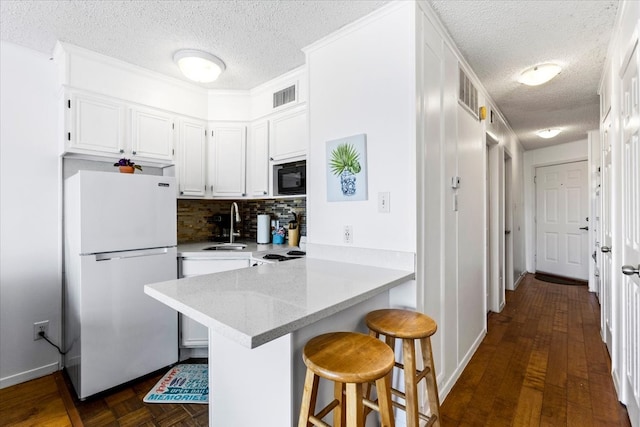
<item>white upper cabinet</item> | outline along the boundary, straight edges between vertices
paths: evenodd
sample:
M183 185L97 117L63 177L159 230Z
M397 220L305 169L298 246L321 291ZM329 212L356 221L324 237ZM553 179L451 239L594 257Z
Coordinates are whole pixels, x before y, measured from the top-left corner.
M67 130L63 152L115 158L124 157L136 160L166 164L172 164L174 156L174 115L160 110L136 105L104 96L82 92L71 92L65 99L65 126Z
M181 119L179 122L179 159L178 166L179 188L179 196L184 197L204 197L206 189L206 173L205 169L206 149L206 122L193 119Z
M209 177L213 197L246 197L246 125L235 123L211 123L211 140L208 158L209 168Z
M247 189L249 196L254 197L263 197L268 195L269 184L269 122L266 120L250 125L247 155L247 178L248 182Z
M117 156L124 153L125 147L125 117L126 105L108 98L82 94L72 93L65 101L67 130L66 134L65 151L84 154L91 154Z
M308 135L307 116L306 105L301 105L276 115L271 119L270 124L271 129L270 134L271 139L270 144L270 160L275 161L284 160L295 157L307 155Z
M135 158L139 157L143 158L173 161L174 149L174 116L159 110L147 108L134 107L130 109L131 113L131 156Z

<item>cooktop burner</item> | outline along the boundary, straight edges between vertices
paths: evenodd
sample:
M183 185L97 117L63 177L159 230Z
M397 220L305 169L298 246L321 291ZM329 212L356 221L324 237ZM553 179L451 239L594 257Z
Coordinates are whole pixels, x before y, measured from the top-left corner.
M292 250L288 252L287 251L287 255L298 256L302 256L306 255L306 252L297 250Z
M290 251L286 254L288 255L292 255L293 256L288 256L277 254L267 254L263 256L263 259L272 260L276 260L280 262L282 261L286 261L300 258L307 253L300 251Z

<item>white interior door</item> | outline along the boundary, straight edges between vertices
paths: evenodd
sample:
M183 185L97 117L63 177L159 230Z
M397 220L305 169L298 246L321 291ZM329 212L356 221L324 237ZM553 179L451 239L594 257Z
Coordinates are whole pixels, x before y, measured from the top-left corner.
M622 233L623 251L621 260L626 265L622 267L622 307L623 363L623 401L626 405L632 425L636 426L640 425L640 265L640 109L640 98L638 65L639 57L636 43L622 77L622 99L622 192L623 210Z
M537 226L536 237L536 267L538 271L584 280L588 280L588 234L587 230L588 204L588 170L586 161L585 161L536 168L536 222Z
M612 185L612 159L610 135L611 120L607 119L603 125L602 135L601 196L601 235L600 239L601 243L601 257L600 270L601 284L600 289L601 319L601 328L603 340L607 346L610 355L613 355L612 341L614 328L612 305L613 301L612 282L612 259L611 255L612 239L611 203Z

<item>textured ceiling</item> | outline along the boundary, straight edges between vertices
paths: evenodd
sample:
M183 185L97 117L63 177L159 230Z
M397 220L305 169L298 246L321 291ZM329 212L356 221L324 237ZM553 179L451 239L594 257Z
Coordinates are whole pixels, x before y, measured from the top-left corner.
M302 48L389 2L368 0L260 1L179 1L167 0L109 1L22 1L0 0L0 38L50 55L57 39L168 75L184 79L171 59L175 51L186 48L206 50L226 61L227 69L217 81L202 86L219 89L250 89L304 63ZM475 1L431 0L432 5L464 56L489 92L526 149L585 139L587 130L598 129L598 85L619 1L554 1L532 0ZM564 65L564 71L548 84L537 87L525 87L514 79L524 68L550 60ZM543 140L532 134L536 130L560 126L565 132L550 140Z
M545 1L541 0L473 1L456 1L445 0L430 2L465 58L509 122L526 150L587 138L586 131L598 129L599 119L599 100L597 92L618 7L619 1ZM561 74L545 85L530 88L515 80L524 69L545 62L556 62L564 68ZM534 134L537 130L557 127L564 131L557 137L545 141Z
M304 64L305 58L302 48L384 5L387 1L284 1L185 1L163 0L114 1L108 0L65 1L22 1L0 0L0 38L50 55L57 39L171 76L184 79L172 59L174 53L181 49L195 49L207 51L219 57L226 63L227 69L216 82L202 85L209 88L232 89L249 89Z

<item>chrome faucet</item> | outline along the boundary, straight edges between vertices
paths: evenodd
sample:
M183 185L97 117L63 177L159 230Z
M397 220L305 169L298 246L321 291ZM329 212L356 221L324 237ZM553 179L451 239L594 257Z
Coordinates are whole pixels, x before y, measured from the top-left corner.
M240 236L240 233L236 233L234 229L234 207L235 209L235 221L237 222L241 222L241 218L240 218L238 206L236 202L232 202L231 208L230 223L230 243L234 243L234 236Z

